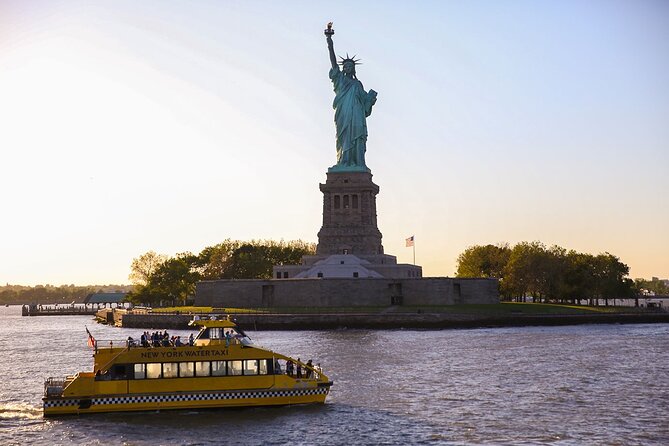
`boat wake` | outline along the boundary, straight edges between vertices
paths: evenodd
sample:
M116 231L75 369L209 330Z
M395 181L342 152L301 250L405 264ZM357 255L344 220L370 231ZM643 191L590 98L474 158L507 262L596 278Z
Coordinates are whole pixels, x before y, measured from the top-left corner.
M0 404L0 419L5 420L17 419L30 420L41 419L43 415L41 406L36 406L26 403L6 403L4 404Z

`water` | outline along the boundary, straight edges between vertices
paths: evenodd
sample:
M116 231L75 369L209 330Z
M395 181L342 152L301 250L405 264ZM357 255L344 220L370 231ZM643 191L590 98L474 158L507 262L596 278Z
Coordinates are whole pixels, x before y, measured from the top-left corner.
M289 332L248 332L257 344L319 363L335 383L325 406L317 406L113 414L50 419L42 419L41 399L44 378L91 369L91 350L86 347L85 324L99 340L138 337L140 330L121 329L96 325L89 316L20 317L20 307L0 307L0 444L73 444L176 445L249 444L333 445L348 444L444 444L667 445L669 440L669 324L641 325L607 325L428 331L405 330L385 331L350 330ZM172 331L183 336L188 331Z

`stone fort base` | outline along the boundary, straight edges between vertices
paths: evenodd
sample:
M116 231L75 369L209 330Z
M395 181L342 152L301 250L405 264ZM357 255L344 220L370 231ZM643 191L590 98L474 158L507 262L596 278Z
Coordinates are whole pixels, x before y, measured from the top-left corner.
M498 284L497 279L432 277L399 279L381 278L318 278L267 280L223 280L203 281L196 284L195 306L228 307L349 307L358 306L421 305L486 304L499 303Z

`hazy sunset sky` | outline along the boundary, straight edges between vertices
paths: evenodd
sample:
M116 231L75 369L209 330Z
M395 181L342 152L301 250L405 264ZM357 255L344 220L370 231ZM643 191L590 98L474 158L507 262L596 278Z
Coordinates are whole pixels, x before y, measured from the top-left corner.
M127 284L130 261L150 249L165 254L199 250L227 239L299 239L315 242L321 225L322 195L318 187L335 158L332 85L328 77L329 61L323 28L333 20L335 52L363 59L356 71L365 88L378 91L378 101L368 122L367 162L381 191L377 198L378 220L386 252L410 264L413 252L404 246L405 237L416 235L416 260L426 276L453 276L457 255L470 245L536 240L594 254L609 251L631 267L631 277L669 276L669 2L661 0L451 1L10 1L0 0L0 284Z

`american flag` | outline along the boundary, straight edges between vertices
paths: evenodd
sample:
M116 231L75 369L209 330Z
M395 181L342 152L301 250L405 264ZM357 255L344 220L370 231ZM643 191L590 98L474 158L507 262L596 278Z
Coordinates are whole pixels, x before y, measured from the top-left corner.
M406 239L406 247L410 247L414 246L414 237L413 235Z
M93 336L90 332L87 327L85 327L88 337L87 345L92 348L95 348L96 342L95 338Z

